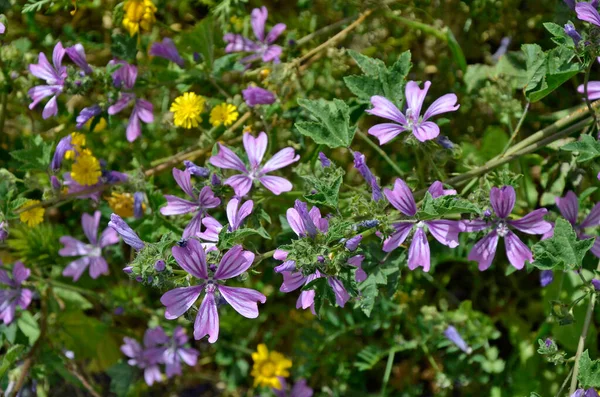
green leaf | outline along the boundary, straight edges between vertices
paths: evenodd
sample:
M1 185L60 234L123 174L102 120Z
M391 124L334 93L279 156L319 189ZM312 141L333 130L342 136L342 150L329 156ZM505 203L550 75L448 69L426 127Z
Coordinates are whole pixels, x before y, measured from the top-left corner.
M572 50L564 47L558 47L551 50L547 53L546 71L543 83L540 89L527 93L527 97L532 103L540 100L549 94L572 77L581 71L581 64L577 62L571 62L575 55L575 54Z
M562 150L573 152L578 152L577 162L585 162L596 158L600 156L600 142L590 135L585 134L580 137L578 141L569 143L561 147Z
M79 293L74 291L58 287L54 287L53 291L56 296L67 303L67 308L70 310L77 310L81 311L89 309L93 307L91 303Z
M447 42L450 50L454 59L463 73L465 73L467 69L467 62L463 51L455 37L452 32L448 27L446 30Z
M256 230L248 228L244 228L236 230L232 232L228 232L227 227L223 227L219 235L218 248L221 250L230 248L234 246L243 242L246 237L253 235L260 234L260 232Z
M319 206L325 205L335 209L338 207L339 190L343 181L343 177L345 173L341 167L327 167L331 168L318 177L314 175L301 176L309 184L310 188L314 193L307 194L303 197L311 204Z
M521 46L526 58L527 81L525 91L532 91L541 84L546 73L546 55L538 44L525 44Z
M468 200L451 195L443 196L434 199L429 192L427 192L420 210L417 216L419 220L424 220L437 219L444 216L459 214L480 214L481 212L479 208Z
M111 379L110 384L110 391L114 393L119 397L123 397L126 396L132 383L134 383L135 369L131 366L124 362L121 362L105 370Z
M586 253L594 244L594 239L578 240L577 236L570 223L563 218L558 218L555 224L554 233L552 238L539 242L533 246L533 251L535 259L533 265L538 268L544 270L556 269L563 270L573 270L581 267L583 259Z
M22 312L20 317L17 321L17 325L24 335L28 337L30 345L33 345L40 335L41 331L40 330L37 322L31 313L27 311Z
M579 370L578 379L580 383L583 388L600 388L600 360L591 360L589 355L589 351L587 349L582 355L579 360Z
M3 378L6 373L9 369L14 368L13 364L17 361L25 347L26 346L20 345L14 345L7 350L3 357L2 363L0 365L0 379Z
M554 23L547 22L543 24L546 29L553 35L552 41L559 45L573 47L574 43L572 39L566 34L564 27Z
M297 122L295 125L300 133L313 139L318 144L328 145L330 148L347 147L351 144L356 130L355 126L350 127L350 113L349 108L346 103L338 99L331 101L327 101L322 99L314 100L298 99L299 104L309 112L317 121L313 121Z
M137 36L131 36L127 34L118 34L112 36L111 52L114 58L123 59L121 60L131 61L135 60L137 53Z
M182 48L184 48L190 52L196 51L201 54L205 63L209 66L209 71L212 67L215 59L214 56L214 43L215 31L216 27L211 16L204 18L194 26L194 28L190 31L181 35L181 40Z
M37 135L27 144L25 149L10 151L10 155L15 159L21 163L18 168L22 171L41 170L46 170L49 166L52 149L52 144L48 143L45 143L40 135Z

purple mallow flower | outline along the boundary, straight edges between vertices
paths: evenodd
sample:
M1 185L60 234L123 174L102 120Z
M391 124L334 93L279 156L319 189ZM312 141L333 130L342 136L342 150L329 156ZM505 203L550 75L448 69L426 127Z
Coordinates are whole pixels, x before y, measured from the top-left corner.
M107 225L112 228L120 235L124 242L133 248L138 251L144 248L145 244L139 237L123 219L118 215L113 213L111 215L111 219ZM127 273L127 271L123 270Z
M5 241L8 237L9 234L8 229L8 222L4 221L0 222L0 242L1 242Z
M366 164L366 159L364 155L359 152L353 152L354 160L354 166L359 172L363 177L371 189L372 193L372 199L375 201L380 201L383 197L381 190L376 178Z
M435 181L428 189L428 191L434 199L437 198L444 196L452 195L456 195L457 191L453 189L444 189L443 183L439 181Z
M578 45L582 38L581 36L572 24L568 23L564 25L564 30L567 35L572 38L573 41L576 47Z
M458 332L454 326L448 326L444 332L444 336L458 347L458 348L469 355L472 351L472 350L467 344Z
M144 380L150 387L155 382L161 382L162 380L159 364L163 362L166 349L165 345L169 339L160 326L152 329L147 329L144 336L143 347L134 339L127 337L123 339L124 343L121 347L121 351L129 358L128 363L131 366L135 366L144 370Z
M116 171L112 171L104 169L102 171L102 178L95 184L90 186L86 185L82 185L72 179L70 172L63 173L64 184L68 189L68 194L82 193L76 197L79 199L85 199L89 198L97 202L101 195L101 191L100 186L108 184L112 184L125 182L128 178L127 174Z
M591 23L596 26L600 27L600 16L598 12L597 7L598 1L587 2L579 2L575 5L575 9L578 19Z
M368 133L378 138L380 145L387 143L401 133L410 130L417 139L422 142L436 138L440 132L439 127L433 122L428 120L433 116L449 112L455 111L461 106L457 104L457 96L454 94L446 94L434 101L421 118L421 111L426 95L431 83L426 80L423 91L415 81L409 81L406 86L405 94L407 109L404 115L393 103L384 97L380 96L375 96L371 97L372 109L366 111L367 113L393 121L395 123L389 123L377 124L369 129Z
M268 15L267 7L254 8L251 15L251 23L257 42L238 34L228 33L224 35L223 39L227 44L225 51L226 53L237 52L250 52L252 54L241 59L241 63L249 64L261 58L263 62L270 62L279 63L279 57L283 51L281 47L273 44L276 40L286 28L286 24L280 23L275 25L268 34L265 35L265 26Z
M399 222L392 224L395 230L384 242L383 249L386 252L391 252L400 246L407 238L412 230L415 229L411 244L409 248L408 257L408 263L409 269L413 270L420 266L427 272L430 268L430 250L426 232L426 227L432 236L439 242L451 248L454 248L459 245L458 239L458 235L461 230L460 223L456 221L446 220L441 219L437 220ZM412 193L407 185L402 179L398 178L395 182L393 190L388 189L384 189L384 194L390 203L405 216L414 217L417 213L416 203Z
M324 168L331 166L332 163L331 162L326 156L323 152L319 152L318 157L321 164Z
M555 199L556 204L562 216L571 224L579 239L587 239L596 237L585 233L585 229L596 227L600 225L600 203L596 203L589 213L581 223L578 223L579 203L576 195L572 191L568 191L565 197ZM596 256L600 258L600 239L596 238L590 251Z
M592 279L591 282L592 285L596 291L600 291L600 280L598 279Z
M166 266L166 264L164 260L160 259L161 260L157 260L154 265L154 268L157 272L161 272L165 270Z
M30 289L22 288L22 284L30 275L30 270L21 262L17 262L13 265L12 274L12 279L5 270L0 269L0 284L9 288L0 290L0 320L7 325L13 321L15 314L17 305L26 310L32 299L33 293ZM2 266L2 261L0 261L0 266Z
M240 206L240 200L236 198L232 198L227 205L226 211L229 224L227 231L232 232L239 229L247 217L252 213L254 201L250 200L245 202ZM202 223L205 228L205 231L198 234L198 235L203 241L202 245L207 251L214 250L223 226L215 218L208 216L203 219Z
M71 236L62 236L59 241L65 246L59 252L59 256L80 256L80 258L70 263L64 270L62 275L66 277L73 277L73 281L77 281L88 267L90 276L94 279L98 278L102 274L108 274L109 270L107 262L102 256L102 248L118 243L119 240L116 232L112 227L107 227L98 238L98 229L101 216L100 211L96 211L93 216L86 213L82 215L81 221L83 230L90 244L87 244Z
M545 287L551 283L552 283L553 279L554 279L552 270L544 270L540 272L540 283L541 287Z
M514 228L526 234L541 235L547 232L552 228L552 224L544 220L547 209L541 208L534 211L517 220L508 219L514 207L516 196L514 188L510 185L499 188L493 187L490 192L490 202L496 216L496 219L465 221L463 231L472 232L492 228L491 232L475 244L469 253L468 260L475 261L479 263L479 270L484 271L491 265L495 255L499 237L504 237L506 254L510 263L517 269L522 269L525 265L525 261L533 262L533 255L531 251L510 228Z
M202 280L200 285L176 288L165 293L160 300L166 307L165 318L174 319L179 317L191 308L203 292L205 293L194 324L194 337L197 341L207 335L210 343L216 342L219 334L219 321L217 308L218 294L240 314L247 318L257 318L259 313L257 303L266 303L266 297L256 290L236 287L227 287L221 282L238 276L248 270L254 260L255 255L249 251L244 251L241 245L235 246L225 253L215 271L212 270L214 266L208 266L204 249L198 240L190 239L184 247L176 246L172 248L172 254L179 265L188 273L198 279Z
M51 170L55 172L61 168L62 162L65 156L68 151L73 150L73 146L71 142L72 136L71 134L68 134L59 141L56 147L51 163Z
M588 389L578 389L569 397L600 397L594 388L590 388Z
M150 123L154 121L153 110L153 104L145 100L137 98L136 94L131 91L134 87L137 77L137 66L131 65L124 61L116 61L110 60L109 66L121 65L121 67L113 73L112 77L114 86L123 89L118 100L108 108L108 115L116 115L133 102L134 106L129 120L126 132L127 140L131 142L135 141L141 134L141 120L145 123Z
M175 63L182 68L184 67L184 59L180 55L173 41L169 38L163 38L162 42L157 42L153 43L149 51L150 55L160 57L171 61Z
M184 160L184 164L186 168L190 173L192 175L202 178L207 178L210 174L210 170L207 168L198 166L191 161L187 160Z
M249 107L253 107L257 105L269 105L274 103L276 99L275 95L272 92L262 88L253 86L250 86L241 92L246 103Z
M352 252L356 250L362 240L363 236L360 234L357 235L349 239L345 242L345 246L348 250Z
M210 186L204 186L199 193L195 191L191 183L191 175L189 170L182 171L173 167L173 176L179 186L193 201L186 200L172 195L165 195L168 204L160 209L161 214L166 215L178 215L190 213L195 214L190 222L183 231L183 238L189 238L197 235L201 230L202 220L208 209L217 207L221 202L219 198L215 196Z
M83 45L78 43L73 46L65 49L66 53L73 62L82 70L84 74L89 75L93 73L93 71L88 63L87 63L85 51Z
M197 363L197 359L199 355L198 351L190 347L186 347L189 339L184 329L179 325L174 331L171 339L167 344L167 348L163 355L166 366L166 374L169 378L175 375L181 375L182 371L181 362L185 362L189 366L194 367Z
M267 135L262 131L257 138L253 137L250 133L245 133L243 137L243 143L251 167L247 168L240 158L233 151L219 143L219 151L217 155L210 158L210 163L218 168L238 170L241 174L230 177L223 183L232 187L237 197L244 197L250 190L254 181L257 180L266 188L277 195L292 190L292 184L286 179L278 176L266 175L269 173L287 166L299 160L299 156L295 154L294 148L290 147L285 148L276 153L271 159L261 166L262 161L267 148L268 140Z
M284 377L278 377L280 384L280 389L273 388L271 389L275 397L312 397L314 392L313 393L313 389L308 386L305 379L299 379L290 389Z
M135 218L142 218L144 214L144 209L143 205L144 199L144 193L142 192L135 192L134 195L134 214Z
M90 107L83 108L80 112L76 119L76 128L81 129L88 121L102 113L102 108L97 104Z
M52 59L53 63L51 65L44 53L39 53L38 63L29 65L30 72L36 77L45 80L46 84L33 87L27 92L32 101L28 109L33 109L41 100L47 97L51 97L44 107L42 114L43 118L46 119L57 114L58 110L57 97L64 89L65 80L67 77L67 68L61 64L66 52L60 41L54 47Z

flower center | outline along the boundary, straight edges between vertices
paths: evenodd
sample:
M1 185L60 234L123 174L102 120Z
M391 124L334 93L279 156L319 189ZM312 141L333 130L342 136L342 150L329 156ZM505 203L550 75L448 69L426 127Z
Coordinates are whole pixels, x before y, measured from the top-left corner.
M90 244L86 246L89 250L88 258L89 257L99 257L102 255L101 252L101 248Z
M274 363L270 361L265 361L267 362L264 362L260 369L260 374L264 377L265 377L269 378L274 376L276 371L276 367Z
M499 221L497 228L496 227L497 233L500 237L503 237L507 235L509 231L508 225L503 221L501 221L500 223Z

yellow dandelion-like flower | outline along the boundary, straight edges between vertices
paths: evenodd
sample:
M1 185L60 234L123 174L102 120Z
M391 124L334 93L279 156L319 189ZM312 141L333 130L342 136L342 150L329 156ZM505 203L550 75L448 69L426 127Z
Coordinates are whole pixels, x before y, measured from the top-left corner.
M170 110L174 115L174 125L188 129L197 127L202 120L200 116L204 108L205 102L205 98L192 92L187 92L176 98L171 105Z
M89 186L94 185L98 182L102 174L101 167L98 159L92 155L89 150L83 150L77 157L71 168L71 178L81 185Z
M215 127L222 125L229 126L234 123L237 119L239 115L236 107L231 104L223 103L216 106L211 110L210 117L210 123Z
M257 348L257 352L251 354L254 362L251 374L254 378L254 386L263 386L272 387L277 389L281 389L281 385L278 377L288 377L290 374L288 369L292 367L292 361L287 358L281 353L274 351L269 352L265 344L259 344Z
M264 79L269 76L270 72L270 69L266 68L260 71L260 76L263 80Z
M134 216L134 202L135 204L134 196L130 193L125 192L125 193L112 192L110 197L105 198L113 212L120 216L124 218ZM145 205L146 204L142 203L142 210L145 211Z
M107 120L103 117L98 120L98 121L94 126L93 132L100 132L106 129L107 125ZM94 117L88 121L85 125L88 130L91 128L92 122L94 121Z
M25 211L20 214L20 218L21 222L26 223L29 227L33 227L43 222L44 218L45 210L43 207L37 207ZM41 203L39 200L28 200L19 208L24 208Z
M65 153L65 158L71 160L75 158L76 154L82 151L86 143L86 138L84 134L76 132L71 132L71 143L74 148L70 150Z
M127 0L124 5L125 14L123 20L123 25L129 32L131 36L133 36L142 30L149 31L154 23L156 22L155 14L157 9L153 2L149 0Z

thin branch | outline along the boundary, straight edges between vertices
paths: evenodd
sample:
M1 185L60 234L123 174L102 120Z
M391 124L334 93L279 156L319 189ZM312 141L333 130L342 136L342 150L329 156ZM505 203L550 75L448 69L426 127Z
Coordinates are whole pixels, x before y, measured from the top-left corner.
M365 134L360 130L356 132L358 136L365 141L388 163L397 174L399 176L403 176L404 173L398 166L381 148L381 147L374 142Z
M515 139L519 132L527 114L530 106L530 102L528 100L527 102L522 115L515 129L505 147L503 150L501 155L504 156L504 155L509 148L512 143Z
M597 116L595 111L592 107L588 94L588 92L589 78L591 70L595 62L595 58L587 68L584 80L584 99L588 109L592 115L594 119L597 129L600 133L600 123Z

